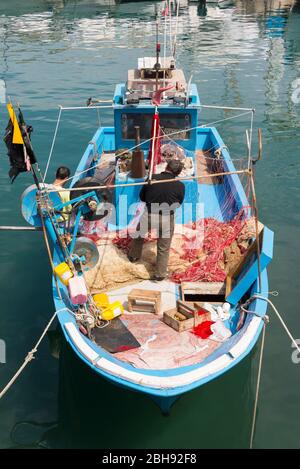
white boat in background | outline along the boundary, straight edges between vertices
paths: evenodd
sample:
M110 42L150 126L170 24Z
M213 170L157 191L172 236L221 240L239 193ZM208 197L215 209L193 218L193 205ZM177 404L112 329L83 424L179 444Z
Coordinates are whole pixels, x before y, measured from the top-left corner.
M206 0L207 5L208 4L211 4L216 5L222 7L228 6L234 4L234 0Z

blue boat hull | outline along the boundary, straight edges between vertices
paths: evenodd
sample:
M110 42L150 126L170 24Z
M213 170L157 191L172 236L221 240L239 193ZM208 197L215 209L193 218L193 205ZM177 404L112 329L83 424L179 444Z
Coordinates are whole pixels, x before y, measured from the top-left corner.
M267 308L267 303L260 299L255 299L251 304L251 310L255 310L255 314L247 315L243 327L201 363L174 369L162 370L150 370L135 368L130 364L120 361L80 333L74 317L65 308L70 306L67 289L62 284L63 302L59 297L56 284L53 279L53 292L55 307L58 312L58 318L65 338L79 358L96 373L101 377L110 381L117 386L146 394L156 402L164 414L168 413L171 407L180 396L213 380L227 372L249 354L257 342L263 327L263 321ZM112 150L114 146L114 128L106 128L98 130L93 139L97 147L106 150ZM229 186L235 190L237 207L249 205L237 174L227 176ZM197 136L197 148L203 148L208 137L221 147L225 146L218 132L213 128L201 130ZM90 143L78 167L78 172L88 169L94 154L94 144ZM270 230L266 230L267 234L265 242L268 262L272 258L273 242L273 234ZM267 297L268 287L268 280L267 271L264 267L261 276L261 291ZM259 292L257 272L255 270L251 291L251 295ZM226 161L228 171L234 171L234 166L226 149L223 153ZM56 254L53 262L60 262ZM224 220L224 215L220 211L220 215ZM211 203L208 196L207 203Z

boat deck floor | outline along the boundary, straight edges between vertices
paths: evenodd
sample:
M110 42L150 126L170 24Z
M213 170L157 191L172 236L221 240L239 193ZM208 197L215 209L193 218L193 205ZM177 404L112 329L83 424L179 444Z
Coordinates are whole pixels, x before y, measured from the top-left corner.
M162 312L175 307L176 301L176 285L168 280L157 283L147 280L112 291L108 293L110 301L121 301L126 309L121 317L123 323L142 346L126 351L115 353L114 356L122 361L129 363L135 367L147 369L170 369L195 364L201 362L217 348L219 347L220 343L209 339L204 340L193 334L191 330L179 333L164 323ZM161 314L157 315L153 313L133 312L129 312L127 300L128 295L133 288L140 288L146 290L160 290L162 295Z
M213 217L223 222L223 213L219 203L226 199L225 190L222 177L206 177L197 181L198 184L190 184L186 189L185 203L195 203L195 200L203 206L203 211L199 214L201 218ZM223 170L222 162L213 157L209 151L197 149L194 155L196 174L201 175L209 176L214 173ZM95 177L105 169L115 164L115 152L113 151L101 154L100 163L95 173ZM177 213L177 222L181 224L181 215Z
M217 172L223 171L223 167L222 162L218 160L208 151L198 149L195 153L197 175L209 176ZM211 185L222 184L222 177L216 177L210 176L212 177L208 177L201 179L199 179L198 183L201 184Z

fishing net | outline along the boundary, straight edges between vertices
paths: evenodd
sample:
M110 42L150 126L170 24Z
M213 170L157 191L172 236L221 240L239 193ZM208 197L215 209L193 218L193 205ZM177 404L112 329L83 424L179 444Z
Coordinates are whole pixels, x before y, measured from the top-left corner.
M232 221L226 222L222 222L212 218L207 218L201 221L185 225L176 234L176 229L172 241L168 267L169 273L169 279L175 283L204 281L209 282L221 282L225 280L226 276L232 269L238 265L249 246L249 244L255 235L255 221L254 217L245 217L245 211L243 208ZM155 234L151 233L145 238L142 262L151 265L153 270L153 262L151 262L156 254L155 243ZM117 235L111 242L125 253L128 253L132 240L130 236L124 237ZM195 248L196 231L202 229L204 223L204 236L202 245Z
M176 226L171 246L168 267L170 280L174 283L203 281L210 282L221 282L225 280L227 274L238 265L242 258L255 234L255 217L243 218L244 211L241 211L235 219L229 222L221 222L212 218L204 219L204 239L200 246L195 247L196 229L202 229L202 221L181 226ZM88 283L93 292L111 290L129 284L148 279L155 273L156 253L156 233L149 233L145 239L142 256L138 263L130 263L127 256L132 240L131 235L119 232L103 232L101 233L85 233L85 236L90 236L97 243L100 259L96 267L86 274Z

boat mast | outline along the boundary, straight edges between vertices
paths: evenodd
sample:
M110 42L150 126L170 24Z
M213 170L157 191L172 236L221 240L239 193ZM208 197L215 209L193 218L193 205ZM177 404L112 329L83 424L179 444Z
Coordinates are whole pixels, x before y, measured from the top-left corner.
M154 67L156 71L156 91L158 91L158 84L160 65L159 61L160 49L160 43L158 42L159 34L159 24L158 11L156 6L156 63L154 66Z

